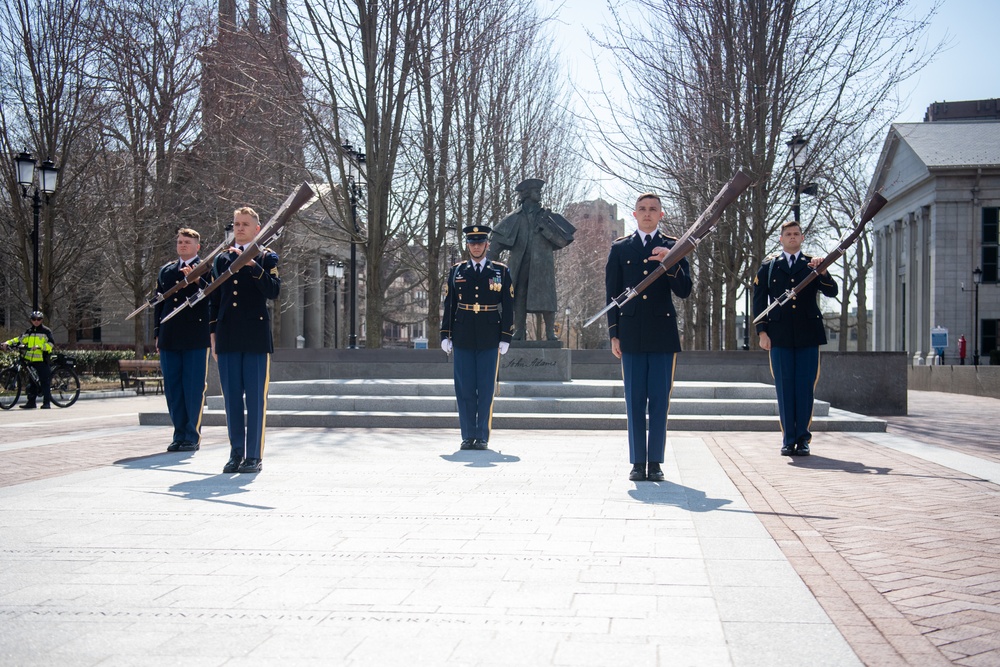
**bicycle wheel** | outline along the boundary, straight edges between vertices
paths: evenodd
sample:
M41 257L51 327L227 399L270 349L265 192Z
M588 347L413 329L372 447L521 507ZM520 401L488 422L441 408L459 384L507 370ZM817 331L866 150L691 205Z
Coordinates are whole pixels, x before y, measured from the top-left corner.
M20 395L21 389L19 379L19 375L14 367L9 367L0 370L0 409L7 410L15 405Z
M77 375L73 369L64 367L53 369L50 382L52 403L61 408L69 407L75 403L79 396L80 390L80 383Z

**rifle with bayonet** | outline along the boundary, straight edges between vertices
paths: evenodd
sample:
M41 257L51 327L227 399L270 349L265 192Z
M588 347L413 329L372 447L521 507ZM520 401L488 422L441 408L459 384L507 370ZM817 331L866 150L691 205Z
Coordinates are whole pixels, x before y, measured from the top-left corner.
M291 216L304 207L316 196L308 184L304 183L288 197L279 209L259 232L252 241L244 247L244 251L232 261L226 270L205 287L201 288L162 319L165 323L186 307L193 306L209 295L241 269L265 251L267 245L278 239Z
M164 301L178 291L197 281L210 270L216 256L229 247L233 238L233 227L231 223L226 228L226 235L225 240L195 266L191 270L181 281L162 293L158 292L148 298L146 302L127 316L125 320L130 320L147 308L155 306Z
M615 298L603 309L587 321L584 326L589 326L614 307L620 308L638 295L663 274L691 252L718 223L725 208L739 197L751 184L750 178L741 168L720 191L707 208L668 252L656 268L642 281L637 286L626 289L622 294Z
M886 205L887 201L880 193L876 192L872 196L862 210L858 223L841 241L836 248L826 256L822 262L818 265L798 284L793 288L787 290L773 301L752 322L757 325L772 309L782 306L790 300L795 299L798 294L821 273L826 271L836 260L843 256L847 249L858 239L867 223Z

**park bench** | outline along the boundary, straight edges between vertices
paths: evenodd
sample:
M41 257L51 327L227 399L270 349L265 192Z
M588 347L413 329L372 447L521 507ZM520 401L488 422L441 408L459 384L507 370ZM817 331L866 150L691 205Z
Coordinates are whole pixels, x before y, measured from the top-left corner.
M146 394L147 385L157 393L163 393L163 380L159 360L129 360L125 359L118 361L119 372L122 391L133 387L138 394Z

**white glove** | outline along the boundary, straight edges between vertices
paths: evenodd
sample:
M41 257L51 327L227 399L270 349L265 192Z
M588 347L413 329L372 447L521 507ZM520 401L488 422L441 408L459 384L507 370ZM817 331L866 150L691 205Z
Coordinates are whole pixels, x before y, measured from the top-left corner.
M505 355L510 347L510 343L502 340L499 344L499 351L501 355Z
M450 354L453 349L453 344L451 339L446 338L441 341L441 348L446 354Z

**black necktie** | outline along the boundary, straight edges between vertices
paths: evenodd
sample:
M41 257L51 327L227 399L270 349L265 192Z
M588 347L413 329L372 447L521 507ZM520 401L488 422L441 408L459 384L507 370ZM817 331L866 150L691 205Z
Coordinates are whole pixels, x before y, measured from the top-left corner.
M645 236L644 245L648 245L651 239L651 235L647 234Z
M481 265L478 264L478 263L474 266L476 266L476 270L477 274L481 274Z

